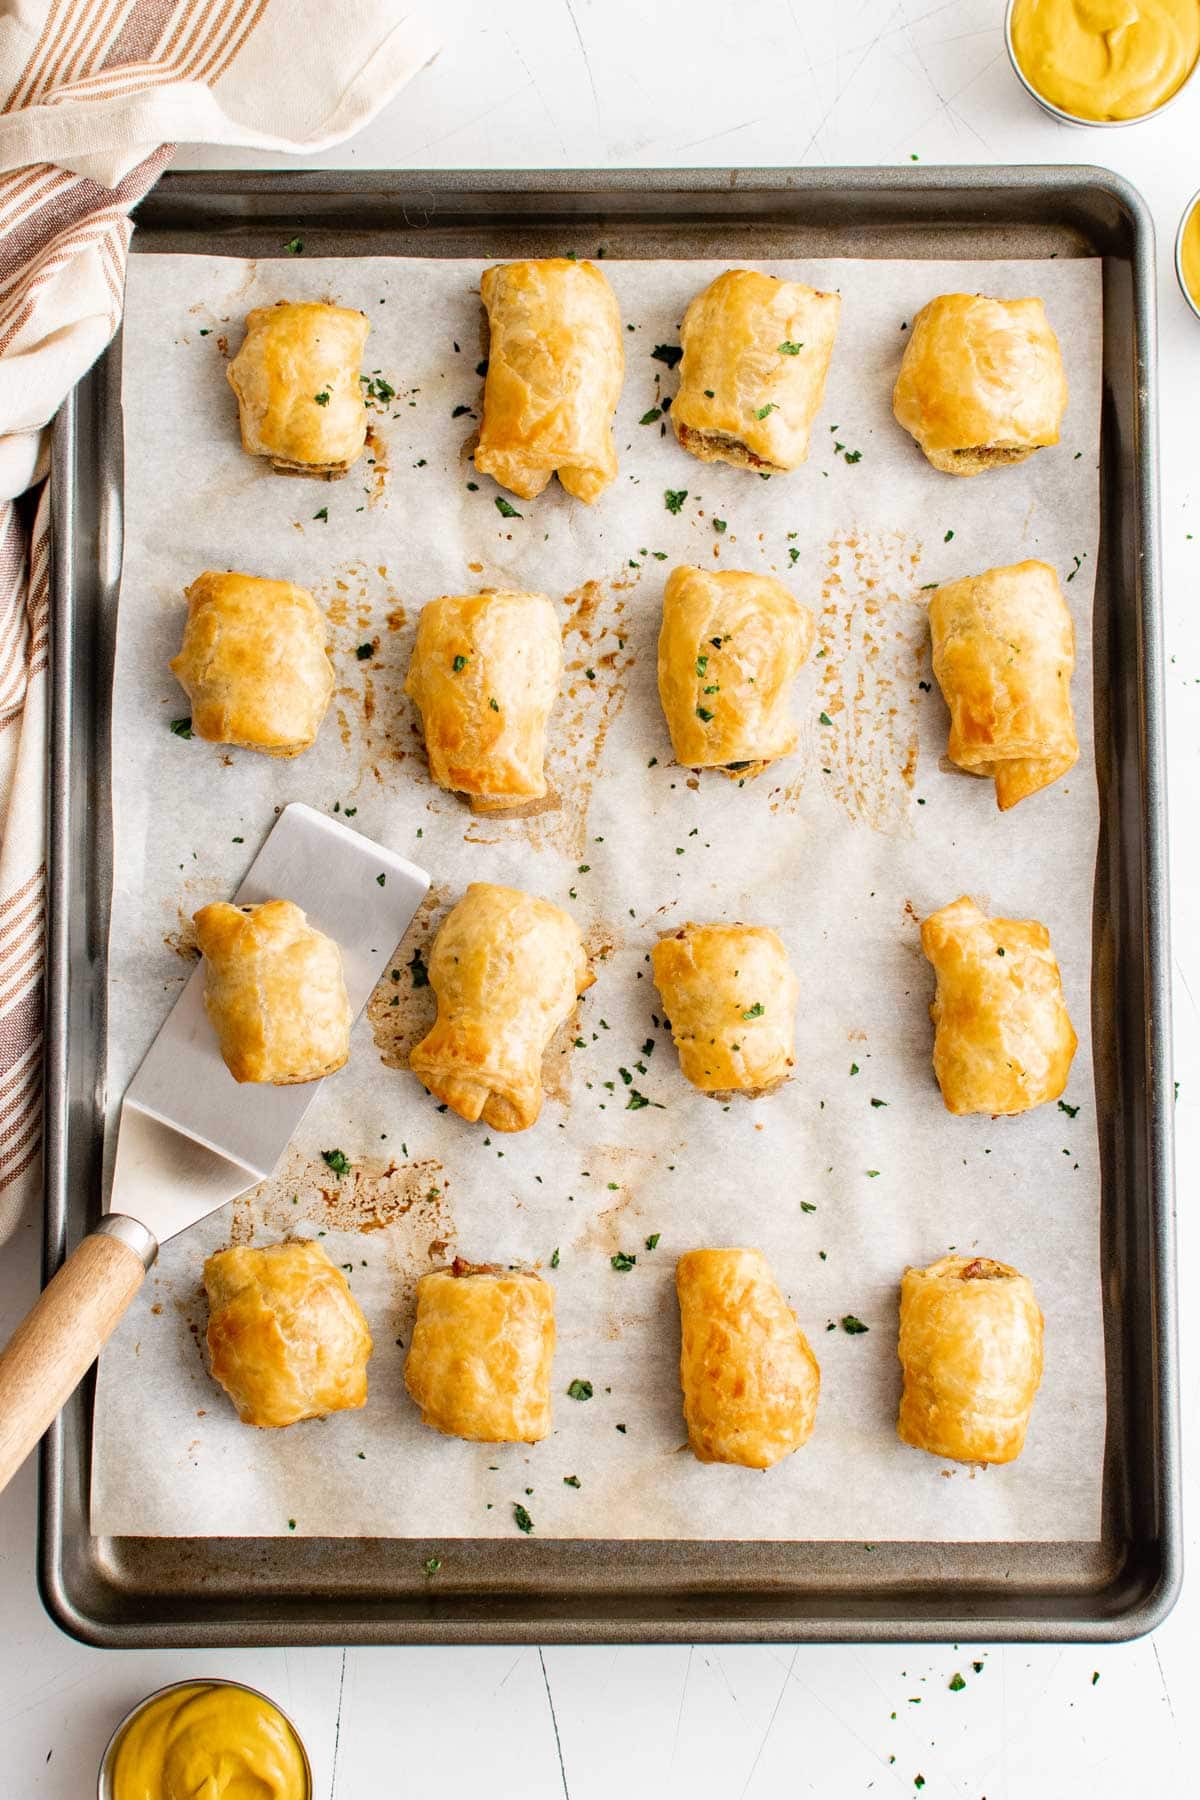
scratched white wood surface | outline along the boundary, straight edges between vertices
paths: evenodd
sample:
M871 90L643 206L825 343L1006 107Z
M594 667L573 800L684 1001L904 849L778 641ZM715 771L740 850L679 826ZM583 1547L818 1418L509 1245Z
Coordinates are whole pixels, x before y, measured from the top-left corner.
M758 1648L379 1650L104 1655L68 1642L43 1616L33 1587L34 1481L28 1468L0 1502L0 1793L85 1800L108 1729L125 1707L157 1684L204 1671L240 1677L273 1693L297 1720L314 1756L318 1800L450 1800L486 1792L500 1800L673 1800L766 1800L767 1796L913 1795L922 1776L924 1800L1101 1800L1194 1792L1200 1756L1200 1595L1190 1590L1155 1638L1122 1648ZM441 56L357 142L318 161L331 166L585 166L961 162L1104 162L1133 179L1152 205L1159 236L1164 541L1170 666L1179 1163L1187 1491L1196 1494L1200 1324L1188 1303L1200 1250L1189 1204L1200 1161L1200 843L1191 814L1200 761L1200 474L1193 427L1200 386L1200 328L1175 289L1170 252L1181 208L1200 183L1200 83L1165 119L1122 131L1082 133L1055 125L1023 96L1008 68L1000 33L1002 0L854 0L843 6L784 0L438 0L445 47ZM33 1222L0 1258L0 1340L33 1295L37 1256ZM181 152L180 166L283 166L277 158Z

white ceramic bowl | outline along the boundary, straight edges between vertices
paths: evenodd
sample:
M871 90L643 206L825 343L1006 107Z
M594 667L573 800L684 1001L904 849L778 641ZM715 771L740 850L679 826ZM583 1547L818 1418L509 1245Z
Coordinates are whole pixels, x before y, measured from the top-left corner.
M1062 109L1042 95L1026 76L1016 55L1012 34L1012 20L1017 0L1006 0L1004 27L1005 45L1012 68L1022 87L1045 112L1062 122L1073 126L1098 129L1121 128L1141 123L1149 118L1158 116L1175 103L1195 78L1200 60L1192 69L1186 78L1170 96L1148 112L1127 119L1101 120L1085 118Z
M165 1695L182 1688L197 1687L228 1687L238 1689L259 1699L279 1713L291 1730L301 1753L306 1781L305 1800L311 1800L313 1777L306 1748L293 1722L273 1698L240 1682L206 1676L198 1676L169 1684L151 1693L138 1703L121 1719L109 1740L102 1757L98 1775L98 1800L113 1800L113 1773L118 1745L127 1727L147 1708Z

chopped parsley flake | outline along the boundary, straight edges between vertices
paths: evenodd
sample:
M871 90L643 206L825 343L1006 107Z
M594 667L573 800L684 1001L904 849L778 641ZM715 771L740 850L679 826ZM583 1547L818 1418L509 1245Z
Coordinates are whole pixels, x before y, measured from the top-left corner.
M594 1391L591 1381L575 1378L570 1383L566 1391L569 1397L577 1401L586 1401L592 1399Z
M304 249L304 241L301 237L296 236L283 245L284 252L289 255L295 256L303 253Z
M640 425L645 426L658 421L662 416L662 409L659 407L653 407L643 414L639 421Z
M787 356L797 356L803 347L803 341L799 342L795 342L790 340L785 340L778 345L778 350L779 354Z
M765 1009L763 1003L756 1001L750 1008L742 1013L743 1020L749 1020L763 1016Z
M374 649L373 643L365 642L357 646L355 654L358 660L363 661L372 657Z
M842 1317L840 1322L843 1330L850 1335L857 1335L866 1333L870 1328L855 1316L849 1314Z
M696 709L696 715L701 721L706 723L711 721L715 715L713 712L701 705L697 705Z
M610 1258L611 1267L617 1272L629 1272L636 1264L636 1255L619 1251Z
M777 403L769 402L755 411L755 418L760 421L766 419L773 411L778 410Z
M191 717L177 718L170 722L170 731L179 738L190 739L193 735L192 721Z
M581 1488L581 1482L577 1475L570 1475L563 1478L563 1484L576 1489Z
M656 345L651 353L652 359L659 361L669 368L674 368L682 359L683 353L682 346L664 345Z
M1080 1109L1078 1105L1073 1106L1060 1099L1057 1108L1072 1118L1076 1117Z
M718 535L722 535L726 532L727 524L726 520L714 517L712 521L713 529Z
M833 721L829 715L823 710L819 715L819 723L824 726L832 726Z
M709 658L707 654L701 654L696 658L695 668L697 677L701 678L705 675Z
M412 987L418 989L429 985L428 969L419 949L415 949L407 966L410 970Z
M667 511L676 515L680 513L688 495L688 490L666 490L664 494L664 501Z
M323 1161L339 1179L349 1172L352 1165L340 1148L321 1152Z
M498 494L495 498L495 504L502 517L507 519L516 518L523 518L522 514L510 504L504 496Z
M526 1534L532 1533L534 1529L534 1523L527 1509L520 1503L514 1503L513 1508L514 1521L520 1531Z
M316 404L323 407L327 406L331 397L330 391L327 387L313 397Z
M318 512L313 515L314 522L318 521L323 522L328 522L328 506L321 508Z
M465 668L468 660L467 656L463 654L456 654L453 660L453 672L457 674Z
M441 1559L436 1556L431 1556L423 1563L423 1571L427 1578L432 1578L437 1575L442 1566Z
M645 1240L645 1248L648 1252L656 1249L660 1241L661 1233L656 1232L649 1235Z
M489 697L489 708L495 712L499 713L500 709L497 700L493 697Z
M948 1683L949 1690L952 1692L959 1692L965 1689L966 1683L964 1678L961 1673L956 1671Z
M558 1268L560 1264L560 1252L558 1246L554 1250L550 1259L550 1268Z

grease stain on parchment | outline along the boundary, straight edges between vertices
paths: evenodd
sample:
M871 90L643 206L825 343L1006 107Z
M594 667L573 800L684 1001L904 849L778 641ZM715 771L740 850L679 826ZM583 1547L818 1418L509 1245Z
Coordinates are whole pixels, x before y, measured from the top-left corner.
M345 564L312 591L325 615L329 631L329 652L336 680L332 718L324 728L336 730L357 771L345 790L352 795L367 778L382 787L388 766L404 761L412 749L412 730L403 690L412 638L407 629L407 610L388 579L386 564L372 568L360 560Z
M437 1015L437 998L428 982L428 964L436 934L451 905L451 899L438 886L431 886L368 1000L366 1014L381 1061L389 1069L408 1070L410 1050L431 1030Z
M928 619L917 590L922 546L902 531L837 535L828 544L818 620L815 746L811 756L823 791L854 822L891 835L910 832L919 747L918 718L921 679L928 659ZM795 812L805 784L803 772L772 792L772 811Z
M236 1244L278 1242L292 1235L315 1236L337 1262L334 1244L324 1241L336 1235L380 1236L378 1241L393 1270L408 1281L456 1242L457 1234L450 1198L450 1181L441 1162L433 1158L408 1159L398 1143L395 1155L358 1157L339 1179L320 1158L292 1149L274 1176L234 1202L230 1220L230 1242Z

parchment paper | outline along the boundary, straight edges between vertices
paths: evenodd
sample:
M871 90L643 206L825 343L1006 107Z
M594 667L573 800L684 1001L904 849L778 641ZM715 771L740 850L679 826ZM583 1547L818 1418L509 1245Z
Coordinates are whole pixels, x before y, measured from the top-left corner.
M593 510L552 489L507 519L466 456L481 397L479 263L399 260L263 261L148 255L131 259L124 336L126 536L114 707L115 885L111 939L109 1095L113 1107L188 973L189 914L233 889L280 806L294 798L329 808L431 870L434 890L274 1181L170 1244L101 1364L94 1435L93 1530L111 1534L517 1535L513 1504L526 1506L536 1536L1084 1540L1098 1536L1105 1380L1097 1253L1099 1180L1089 1003L1097 797L1092 753L1091 598L1096 539L1101 296L1099 263L782 262L762 265L845 295L828 392L805 468L770 480L689 458L652 415L677 380L654 347L677 344L682 309L721 264L607 263L627 326L619 479ZM404 1066L434 1007L409 967L469 879L517 884L570 908L586 932L599 978L547 1058L547 1104L535 1129L505 1137L441 1112ZM531 818L482 818L430 784L403 684L417 611L426 598L488 584L540 588L562 605L568 669L548 757L553 802ZM1002 817L989 784L942 767L948 720L929 670L925 585L1030 556L1059 569L1079 634L1074 700L1083 757L1068 778ZM794 692L803 738L794 756L746 786L674 767L654 682L664 575L682 560L780 574L819 615L820 645ZM896 1441L898 1279L951 1247L1013 1261L1033 1278L1047 1321L1047 1368L1024 1457L1012 1467L973 1472L904 1448ZM930 972L919 951L918 919L966 891L995 911L1048 924L1080 1042L1066 1100L1017 1119L951 1118L931 1077ZM347 1272L376 1337L367 1409L271 1434L242 1427L204 1363L201 1262L214 1247L315 1232ZM766 1250L823 1366L818 1425L809 1446L768 1474L697 1464L682 1447L673 1261L688 1246L750 1243ZM913 313L931 296L953 290L1043 296L1064 350L1072 394L1062 443L1011 470L969 481L935 473L890 417L890 391ZM316 748L288 763L181 739L168 726L189 709L166 667L181 638L184 586L210 565L296 579L316 592L331 621L338 691ZM424 1430L401 1384L416 1276L456 1251L474 1259L539 1262L558 1288L554 1435L535 1448L467 1445ZM241 451L225 365L249 308L282 297L330 297L365 309L373 326L364 366L396 391L373 409L373 457L340 483L281 478ZM659 933L686 919L763 921L780 929L801 982L795 1078L774 1096L722 1104L683 1082L650 978L648 952ZM319 1157L334 1147L354 1165L340 1182ZM566 1396L575 1377L594 1386L587 1402Z

